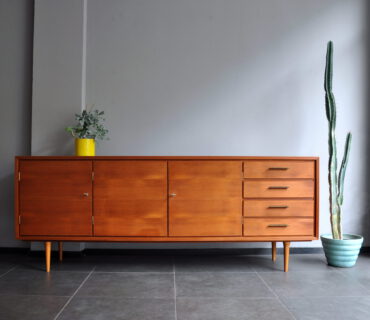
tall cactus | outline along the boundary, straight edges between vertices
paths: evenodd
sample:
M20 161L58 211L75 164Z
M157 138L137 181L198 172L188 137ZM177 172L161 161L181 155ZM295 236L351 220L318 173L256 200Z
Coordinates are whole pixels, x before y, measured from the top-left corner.
M352 136L350 132L347 135L345 145L344 153L338 177L337 172L337 152L335 132L336 122L336 108L335 99L332 90L333 51L333 43L329 40L327 47L325 77L324 85L325 91L325 99L326 111L329 127L329 161L328 166L329 172L328 176L329 184L330 217L333 239L342 239L341 216L341 206L343 203L343 193L344 179L349 156L349 152L351 144Z

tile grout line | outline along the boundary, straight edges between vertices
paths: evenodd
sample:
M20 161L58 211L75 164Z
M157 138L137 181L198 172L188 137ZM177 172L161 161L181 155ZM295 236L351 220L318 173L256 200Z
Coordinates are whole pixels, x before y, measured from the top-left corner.
M73 294L67 301L61 309L54 318L54 320L57 320L62 313L69 304L71 301L76 295L81 288L83 286L93 273L95 269L96 266L94 266L94 267L82 282Z
M294 315L289 309L283 302L280 298L275 292L267 283L259 274L260 273L256 272L257 277L262 281L269 290L274 295L277 300L287 312L291 315L293 319L297 320L297 319Z
M17 265L14 266L9 270L2 274L0 274L0 278L1 278L9 273L14 270L19 266Z
M370 295L370 290L365 286L362 284L362 282L349 274L348 273L341 270L334 270L338 273L342 275L348 279L350 279L356 281L357 284L364 289L365 289L365 291L369 292ZM367 294L366 296L368 296Z
M174 257L172 262L173 264L173 273L174 289L174 306L175 320L177 320L177 300L176 283L176 275L175 266Z

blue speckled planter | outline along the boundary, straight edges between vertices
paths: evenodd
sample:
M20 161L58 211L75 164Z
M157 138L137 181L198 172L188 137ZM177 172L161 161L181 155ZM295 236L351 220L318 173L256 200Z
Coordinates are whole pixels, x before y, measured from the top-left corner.
M349 234L343 234L343 240L337 240L333 239L331 234L325 234L320 237L321 239L326 258L329 265L337 267L350 267L354 266L357 260L359 252L361 248L363 241L363 237L359 235Z

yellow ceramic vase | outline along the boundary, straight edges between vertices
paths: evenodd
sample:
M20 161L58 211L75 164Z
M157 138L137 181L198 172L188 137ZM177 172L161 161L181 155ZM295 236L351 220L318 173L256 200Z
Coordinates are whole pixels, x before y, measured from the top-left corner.
M75 155L78 156L95 156L95 140L93 139L77 139L79 138L75 139Z

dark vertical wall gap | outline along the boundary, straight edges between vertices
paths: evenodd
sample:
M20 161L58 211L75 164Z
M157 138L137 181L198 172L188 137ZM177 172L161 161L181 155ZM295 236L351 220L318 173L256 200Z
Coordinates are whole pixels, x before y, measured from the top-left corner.
M29 155L31 151L31 123L32 101L33 38L34 22L34 1L28 0L5 0L0 2L0 41L1 45L0 74L0 134L1 138L0 145L0 247L29 247L28 243L15 240L14 227L14 155Z

